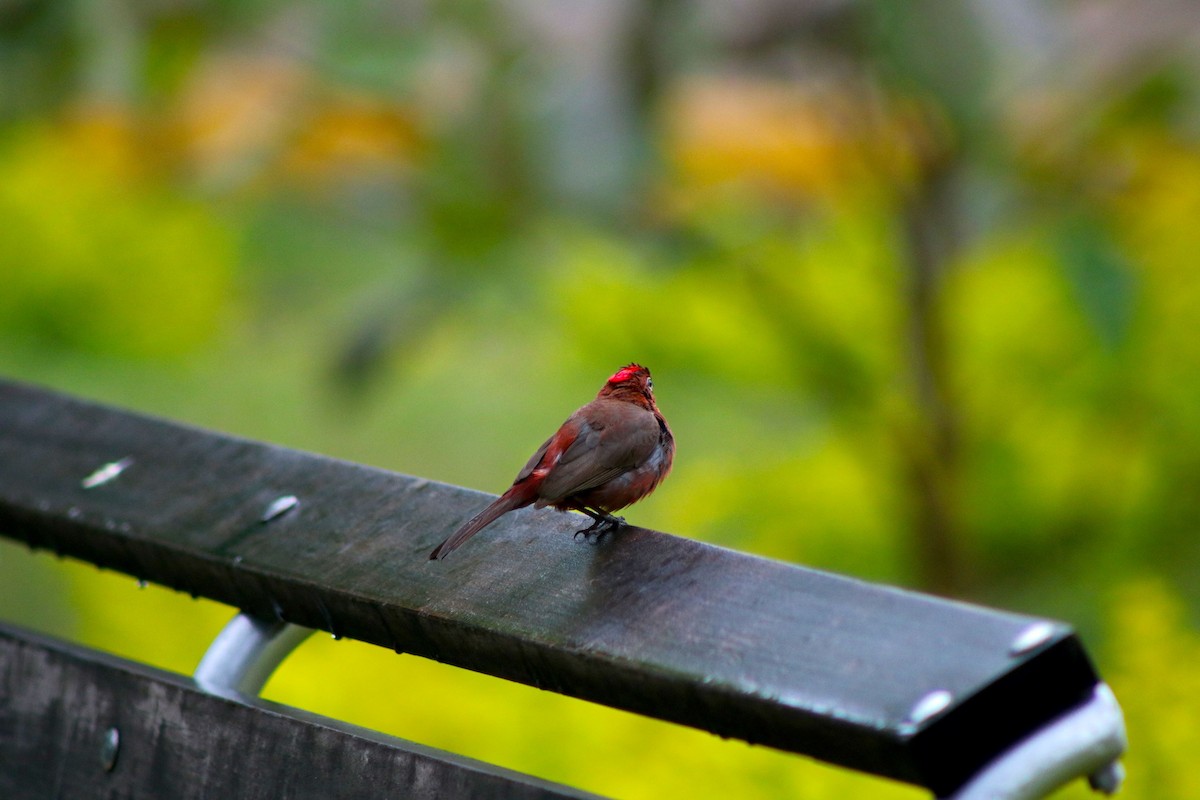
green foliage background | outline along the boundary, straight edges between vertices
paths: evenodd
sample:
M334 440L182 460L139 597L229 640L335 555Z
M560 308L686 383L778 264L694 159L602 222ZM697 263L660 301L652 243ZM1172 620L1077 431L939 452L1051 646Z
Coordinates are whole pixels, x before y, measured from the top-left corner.
M632 510L637 523L789 561L1068 620L1079 628L1125 710L1131 735L1126 798L1200 798L1189 769L1200 746L1200 402L1200 226L1199 74L1178 43L1196 28L1186 18L1131 44L1119 2L1108 26L1097 25L1086 2L1036 18L1042 26L1092 25L1086 47L1051 39L1031 76L999 20L973 16L967 4L832 3L834 21L799 10L777 40L737 39L735 23L652 2L644 18L613 22L582 47L553 15L484 4L376 4L167 3L137 12L17 1L0 12L0 370L7 376L219 430L467 486L500 491L533 447L622 363L647 363L680 445L675 473L656 495ZM361 645L317 635L286 662L266 690L267 697L597 792L622 797L918 797L916 790ZM0 543L0 617L187 674L233 610Z

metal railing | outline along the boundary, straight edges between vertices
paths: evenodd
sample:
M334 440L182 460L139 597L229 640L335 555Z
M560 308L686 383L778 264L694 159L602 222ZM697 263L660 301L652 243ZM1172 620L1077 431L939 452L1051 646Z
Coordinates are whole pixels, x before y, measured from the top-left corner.
M327 759L350 758L358 746L379 749L374 764L389 764L387 783L362 783L380 794L582 796L577 791L259 701L254 697L274 668L312 628L926 787L939 797L1031 799L1082 776L1103 792L1116 790L1125 738L1121 711L1069 626L822 573L632 526L594 546L572 539L573 522L554 511L526 511L508 516L447 561L429 561L428 551L485 500L468 490L147 418L22 384L0 381L0 535L233 606L239 614L214 643L192 679L171 676L11 628L0 630L0 686L28 686L29 702L0 703L0 764L21 764L9 774L0 766L0 795L18 797L74 774L69 763L23 758L59 739L64 760L86 728L94 754L90 778L204 787L209 796L230 786L203 770L217 762L204 749L241 741L251 755L278 736L270 774L287 772L296 737L315 737ZM193 725L167 726L180 741L157 738L146 752L144 722L56 724L54 711L82 691L75 680L106 697L139 697L152 690L178 699L161 713L211 715L207 724L233 726L223 744ZM36 658L62 665L53 687L26 663ZM321 777L291 783L291 796L320 797ZM328 761L346 792L359 779Z

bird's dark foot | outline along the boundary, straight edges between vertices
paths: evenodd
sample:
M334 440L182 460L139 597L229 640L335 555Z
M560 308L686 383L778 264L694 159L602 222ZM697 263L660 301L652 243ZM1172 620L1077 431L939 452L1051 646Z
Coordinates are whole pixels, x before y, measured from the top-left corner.
M582 535L588 543L598 543L605 534L623 527L626 523L625 518L607 514L594 516L592 525L575 532L574 539Z

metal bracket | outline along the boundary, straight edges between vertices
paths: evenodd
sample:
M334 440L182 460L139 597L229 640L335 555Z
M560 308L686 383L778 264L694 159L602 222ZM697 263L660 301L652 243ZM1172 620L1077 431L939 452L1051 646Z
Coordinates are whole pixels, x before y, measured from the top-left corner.
M207 692L217 694L232 692L256 696L280 663L314 631L309 628L275 620L269 621L240 612L218 634L202 658L193 676L196 683Z
M1106 794L1116 793L1123 779L1124 771L1118 759L1126 749L1127 741L1123 715L1114 695L1107 685L1101 683L1096 686L1091 700L1061 716L1011 748L978 773L969 783L945 800L1032 800L1045 797L1059 787L1085 774L1092 788Z

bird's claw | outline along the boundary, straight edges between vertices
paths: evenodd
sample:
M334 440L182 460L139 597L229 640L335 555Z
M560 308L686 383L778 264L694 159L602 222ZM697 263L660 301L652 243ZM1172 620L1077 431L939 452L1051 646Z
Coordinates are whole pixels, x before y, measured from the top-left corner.
M586 542L597 543L608 533L624 526L626 522L624 518L611 515L604 517L595 518L591 525L583 529L576 531L573 538L577 539L582 534Z

